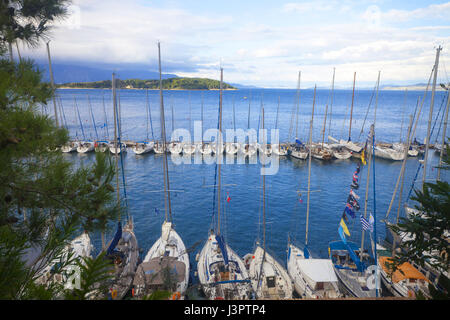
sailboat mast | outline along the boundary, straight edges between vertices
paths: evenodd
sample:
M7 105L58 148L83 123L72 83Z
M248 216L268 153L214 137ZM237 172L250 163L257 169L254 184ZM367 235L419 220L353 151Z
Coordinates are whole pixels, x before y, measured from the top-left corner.
M422 191L424 191L424 185L426 178L427 161L429 148L430 132L431 128L431 124L433 112L436 83L438 70L439 60L439 55L442 48L443 47L439 46L436 51L436 55L434 69L433 81L431 98L429 115L427 131L426 142L425 152L424 159L423 175L422 184Z
M114 140L115 156L116 162L115 160L116 178L116 182L117 202L118 207L120 204L120 195L118 169L118 154L117 150L118 146L118 135L117 128L118 120L117 109L116 88L116 84L115 73L113 73L112 76L112 84L113 104L114 126ZM119 222L120 220L120 214L119 216Z
M167 148L166 138L165 123L164 106L163 101L162 80L161 61L160 42L158 42L158 47L159 69L159 76L160 98L160 107L161 129L161 133L163 141L163 145L164 155L163 159L164 181L165 203L165 221L168 221L168 218L172 219L171 211L170 190L169 178L168 171L167 152L166 148Z
M350 114L349 131L349 136L348 141L351 141L351 133L352 121L352 117L354 102L355 83L356 79L356 72L354 72L353 90L352 93L352 100Z
M404 121L405 109L407 102L407 95L408 91L409 90L405 89L405 93L404 102L402 110L402 118L401 122L400 137L400 145L402 142L402 137L403 125Z
M146 135L148 141L149 139L149 114L148 97L148 89L146 89Z
M107 115L106 111L104 95L104 91L102 91L102 100L104 115L105 121L105 125L107 137L108 141L109 140L109 136L108 125Z
M265 167L263 163L262 167L262 171L263 187L263 244L264 252L266 249L266 223L265 204ZM262 107L262 128L264 131L264 107ZM265 139L265 135L263 133L263 145L264 147L266 143Z
M280 96L278 96L278 99L277 112L275 125L275 129L279 128L278 127L279 114L280 102Z
M301 75L301 71L299 71L297 87L296 105L296 140L298 137L298 121L299 113L300 95L300 91Z
M90 95L87 95L89 107L91 115L92 122L95 132L97 140L98 141L99 139L97 130L94 117L91 103L89 96Z
M325 112L323 125L322 132L322 147L323 149L324 139L325 132L326 126L326 122L328 111L328 100L327 102ZM333 74L332 87L331 92L329 97L329 99L333 92L334 82L334 72L333 70Z
M202 91L201 100L201 135L202 149L203 147L203 119L204 121L203 117L203 113L204 99L204 91Z
M370 177L371 165L373 158L373 147L371 146L368 150L368 164L367 168L366 187L365 191L364 210L364 218L368 217L367 216L368 202L368 197L369 187ZM362 229L361 242L360 252L362 253L364 249L364 236L365 234L364 229ZM371 141L372 138L374 134L374 124L372 124L370 128L370 132L368 140Z
M332 112L332 108L334 96L334 91L335 73L335 68L333 68L333 73L332 86L331 93L330 110L329 126L329 130L328 135L331 135L331 128Z
M308 233L309 219L310 197L310 191L311 169L311 158L312 158L311 154L312 154L311 150L309 151L308 160L308 181L307 202L307 206L306 223L305 242L305 246L307 246L308 242ZM312 141L313 120L314 118L314 111L316 92L316 84L314 90L313 102L311 120L310 124L309 141L309 146L311 149Z
M47 51L49 66L49 72L50 76L51 84L52 89L55 89L54 83L54 79L53 74L51 60L49 44L50 40L46 43ZM55 94L52 95L52 96L54 107L54 112L56 124L57 127L59 127L59 125L57 109L55 97ZM12 48L11 51L12 53Z
M410 120L408 129L407 142L406 146L405 147L404 158L401 170L401 177L402 175L398 204L398 208L397 213L396 224L400 223L399 222L399 218L401 205L402 197L404 182L404 175L406 164L406 163L408 156L408 152L411 142L411 130L413 118L410 115Z
M441 148L440 153L440 158L439 163L437 176L437 180L440 181L440 172L442 164L442 160L445 146L445 142L447 127L448 114L450 101L450 87L448 88L447 89L447 99L446 110L444 118L444 126L443 131Z
M233 124L234 132L236 132L236 124L235 109L235 96L233 93ZM236 135L234 137L234 141L232 141L236 143Z
M217 150L220 150L218 143L222 143L222 92L223 72L223 68L220 68L220 83L219 104L219 127L218 138L216 142L216 146ZM216 152L216 158L218 165L218 225L217 234L220 235L220 230L221 200L221 161L220 156L218 152Z

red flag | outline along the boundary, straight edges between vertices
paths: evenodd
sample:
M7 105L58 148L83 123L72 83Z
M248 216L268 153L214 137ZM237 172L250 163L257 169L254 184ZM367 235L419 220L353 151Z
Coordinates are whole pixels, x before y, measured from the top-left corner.
M227 202L229 203L231 199L228 192L227 193Z

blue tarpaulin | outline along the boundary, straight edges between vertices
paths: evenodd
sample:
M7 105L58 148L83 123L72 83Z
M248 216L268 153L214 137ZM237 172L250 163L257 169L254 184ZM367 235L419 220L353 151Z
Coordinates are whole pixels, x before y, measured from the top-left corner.
M225 241L222 235L216 236L216 238L217 241L223 256L225 265L228 265L228 255L227 253Z
M113 254L112 253L117 245L119 241L122 237L122 228L121 223L119 220L117 230L115 235L110 245L107 250L107 255Z

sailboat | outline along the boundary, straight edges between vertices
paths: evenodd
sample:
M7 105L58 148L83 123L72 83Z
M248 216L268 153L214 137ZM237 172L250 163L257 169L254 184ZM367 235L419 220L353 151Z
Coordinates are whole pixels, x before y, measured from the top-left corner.
M76 98L74 96L74 107L78 116L78 121L79 119L80 126L83 136L83 141L79 141L77 145L77 149L76 149L78 153L85 153L89 152L94 151L94 143L86 140L84 129L80 115L78 107L76 102Z
M359 164L353 175L353 180L351 185L351 189L338 229L342 241L336 241L330 242L328 247L329 257L333 264L334 269L343 289L348 295L361 298L378 297L379 289L377 285L373 286L371 281L375 276L375 282L377 275L373 275L374 270L368 266L377 265L376 250L374 247L372 256L364 248L364 231L369 230L373 231L375 228L375 222L372 216L367 221L367 207L369 184L370 170L373 159L374 127L372 123L368 140L372 140L371 152L368 155L368 164L365 201L364 216L360 216L361 223L363 228L362 233L362 242L360 247L355 243L347 240L345 235L350 236L346 223L348 220L347 214L355 219L355 212L359 210L358 197L356 191L359 187L359 178L360 168ZM376 232L374 232L374 237L376 240ZM372 247L374 245L372 239Z
M258 242L254 253L250 255L251 259L248 268L250 280L257 299L268 299L272 300L287 299L291 299L293 291L292 282L285 268L272 256L266 251L266 225L265 202L265 181L264 164L262 168L263 196L263 240L262 247ZM262 108L262 127L264 130L264 108ZM263 141L263 148L265 144L265 141Z
M230 155L234 155L238 153L240 145L236 141L236 137L234 137L234 141L232 142L226 142L225 145L225 152ZM235 109L235 98L233 95L233 124L234 130L236 133L236 128Z
M127 145L124 143L120 141L114 140L108 144L109 149L111 153L116 155L127 152ZM120 93L119 96L119 106L117 114L117 118L119 122L120 122L121 113L120 102ZM113 102L116 103L116 101ZM115 95L115 90L114 93ZM120 123L119 124L120 127Z
M125 181L125 174L123 168L121 168L127 214L127 221L123 227L120 216L117 224L117 228L114 236L109 243L107 249L103 248L101 252L106 252L105 257L110 260L114 267L114 277L108 282L109 288L109 296L114 300L120 300L125 296L131 287L132 283L139 259L139 251L137 239L134 233L134 225L132 217L129 215L126 196ZM117 108L116 89L115 74L113 73L112 78L112 82L114 121L114 137L113 146L114 150L119 150L115 153L117 204L120 207L119 167L119 154L120 156L120 162L123 167L123 149L121 153L121 143L120 139L121 135L120 116ZM105 297L101 293L100 297Z
M74 289L74 284L69 279L67 274L70 274L70 270L76 267L75 263L65 266L61 273L54 274L53 270L60 261L61 260L57 259L49 264L43 269L42 269L37 277L36 283L41 284L49 284L52 282L60 283L60 284L64 283L64 289L69 290ZM69 244L64 247L61 258L63 261L67 259L69 254L71 254L71 259L74 261L84 258L90 257L93 247L89 236L87 232L83 232L81 235L72 240ZM71 277L79 277L79 272L81 271L75 269L75 274Z
M169 177L168 168L167 153L164 153L163 166L165 196L165 219L162 225L162 231L161 236L152 246L149 250L142 263L138 266L133 283L135 291L135 297L139 298L148 295L157 290L166 290L172 293L172 299L184 299L189 280L189 257L184 244L181 238L174 228L172 220ZM161 125L161 134L164 145L166 134L162 86L161 67L160 44L158 41L159 68L160 78L160 103Z
M277 144L272 144L272 152L277 155L280 156L287 156L288 154L288 148L286 143L275 143ZM278 130L279 109L280 107L280 97L278 97L277 114L275 124L275 130Z
M357 155L359 155L363 148L361 145L352 141L351 140L352 117L353 113L354 97L355 90L356 72L354 72L354 77L352 95L352 100L350 112L349 131L349 135L348 140L344 140L342 139L338 140L330 136L328 138L332 141L338 143L343 146L352 151L352 156L356 157L360 157Z
M64 153L69 153L77 151L79 144L77 141L70 141L61 147L61 151Z
M340 296L338 285L338 281L331 263L329 259L313 259L308 248L308 229L310 201L311 158L313 153L310 153L308 164L308 185L307 202L306 229L305 248L303 250L293 244L289 240L288 247L287 264L288 268L288 272L294 283L294 287L296 291L301 297L312 298L336 298ZM312 113L310 124L309 144L312 143L313 118L314 110L316 87L314 93Z
M295 158L305 160L308 156L310 151L308 147L301 142L298 138L298 124L299 110L300 88L301 72L299 72L297 88L296 109L296 128L295 137L296 135L295 141L290 147L288 151L290 156Z
M216 230L211 230L207 240L200 253L196 255L198 277L201 286L204 293L208 299L213 300L227 299L228 300L244 300L249 299L253 296L251 284L244 263L237 253L234 252L225 241L220 229L221 205L221 163L217 162L217 168L218 186L217 223ZM222 93L223 71L221 67L219 109L219 135L222 131Z
M132 147L132 149L134 153L139 155L151 152L153 149L154 144L153 127L151 121L151 110L149 102L148 93L148 88L146 91L146 115L147 113L146 120L146 141L135 142L137 143ZM150 141L149 136L149 123L150 123L152 134L152 141Z

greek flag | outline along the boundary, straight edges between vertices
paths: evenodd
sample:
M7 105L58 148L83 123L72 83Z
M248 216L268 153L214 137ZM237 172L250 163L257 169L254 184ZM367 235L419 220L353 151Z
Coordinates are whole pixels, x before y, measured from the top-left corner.
M368 231L373 232L373 218L372 219L368 218L372 221L372 223L371 223L361 215L360 214L360 219L362 226L363 229L366 230L370 230Z

